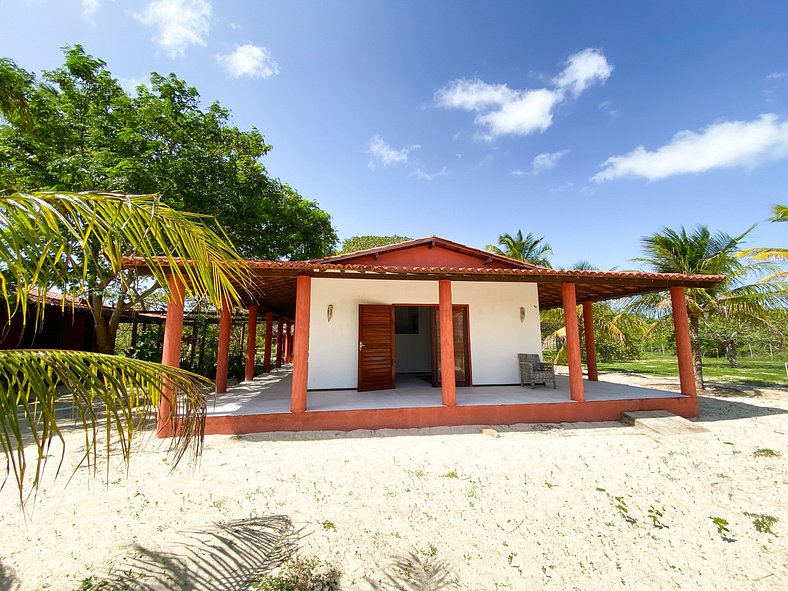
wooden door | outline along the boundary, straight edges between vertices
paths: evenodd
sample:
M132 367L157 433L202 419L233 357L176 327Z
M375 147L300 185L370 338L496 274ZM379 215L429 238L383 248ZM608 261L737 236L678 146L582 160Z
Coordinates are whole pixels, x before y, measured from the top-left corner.
M394 307L389 305L359 305L359 322L358 391L368 391L390 389L395 388L395 369L394 346L395 341L394 318Z
M464 306L453 306L452 315L454 350L455 382L457 387L471 387L470 341L468 331L468 308ZM432 316L433 386L441 386L440 324L438 307L433 307Z

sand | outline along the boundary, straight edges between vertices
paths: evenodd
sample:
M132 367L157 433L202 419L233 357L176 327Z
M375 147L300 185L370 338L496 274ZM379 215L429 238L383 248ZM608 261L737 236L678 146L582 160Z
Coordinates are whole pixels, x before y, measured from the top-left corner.
M471 590L592 589L788 589L788 390L776 388L742 392L744 396L702 397L700 421L709 433L661 436L615 422L538 425L492 426L501 436L484 435L479 427L206 437L204 456L196 470L181 466L171 475L168 458L155 439L135 455L128 473L113 462L107 481L101 472L95 482L84 468L68 483L69 472L53 481L51 471L26 517L19 510L12 481L0 493L0 561L4 573L0 589L78 589L85 578L130 571L134 577L153 560L162 560L175 578L186 576L194 588L233 589L257 567L271 567L279 555L295 549L303 556L317 556L343 571L342 589L429 589L429 585L407 580L447 577L455 588ZM777 517L772 534L757 531L748 513ZM607 375L604 379L665 387L670 381ZM69 434L67 464L76 462L80 434ZM177 583L157 584L150 574L144 588L189 588ZM719 533L713 517L727 519L729 532ZM412 566L409 576L392 565L403 559ZM754 456L758 449L773 449L779 457ZM656 527L648 514L651 508L662 511Z

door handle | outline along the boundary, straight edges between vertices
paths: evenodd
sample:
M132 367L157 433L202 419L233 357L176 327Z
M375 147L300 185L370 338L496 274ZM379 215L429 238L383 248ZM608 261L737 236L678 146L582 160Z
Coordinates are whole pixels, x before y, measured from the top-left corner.
M364 347L365 346L363 342L360 341L359 344L359 351L363 351L362 350Z

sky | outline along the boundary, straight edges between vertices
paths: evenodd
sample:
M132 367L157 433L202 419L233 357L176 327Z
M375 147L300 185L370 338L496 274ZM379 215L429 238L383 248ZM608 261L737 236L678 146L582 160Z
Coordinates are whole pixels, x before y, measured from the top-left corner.
M641 238L667 227L707 225L713 230L738 235L757 222L746 245L788 247L786 226L767 222L772 204L788 201L788 2L664 1L655 2L379 0L0 0L0 55L35 73L62 65L62 45L80 43L131 90L154 72L173 72L197 88L206 106L215 100L231 110L234 123L242 129L258 128L274 149L262 160L270 174L287 182L331 214L340 238L361 235L440 236L478 248L494 244L501 233L531 232L553 245L553 266L569 267L581 259L603 268L635 269Z

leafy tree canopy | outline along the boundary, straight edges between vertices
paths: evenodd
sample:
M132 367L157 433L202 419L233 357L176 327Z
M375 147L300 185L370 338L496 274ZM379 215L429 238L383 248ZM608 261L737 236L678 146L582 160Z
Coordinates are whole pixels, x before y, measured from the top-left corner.
M176 209L212 215L225 229L243 257L304 259L324 256L332 251L337 240L329 215L290 186L270 176L260 161L272 148L256 128L244 132L231 124L230 112L216 101L203 109L198 91L174 75L151 74L149 83L138 86L131 97L106 68L106 63L85 53L81 45L65 46L63 66L42 73L40 79L5 58L0 58L0 114L6 122L0 128L0 191L56 190L83 191L114 191L136 194L159 193L165 203Z
M412 238L397 235L387 236L377 236L372 235L368 236L354 236L344 240L341 247L340 254L349 253L398 243L410 240Z

